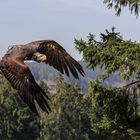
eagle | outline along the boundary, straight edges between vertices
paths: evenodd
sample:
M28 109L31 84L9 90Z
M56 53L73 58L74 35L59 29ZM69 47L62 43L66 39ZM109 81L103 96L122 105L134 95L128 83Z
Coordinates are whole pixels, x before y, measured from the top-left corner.
M7 53L3 56L1 61L0 62L0 69L2 73L9 82L13 88L17 90L22 100L28 105L30 109L34 114L39 115L36 107L35 102L36 102L43 111L47 113L51 112L51 109L48 102L50 99L40 86L38 85L29 68L26 64L25 61L34 61L39 62L37 63L43 62L46 64L48 64L53 67L59 71L63 74L66 74L69 78L70 74L70 73L77 79L79 79L79 74L83 76L85 75L85 73L81 65L69 54L67 52L62 46L55 41L53 40L41 40L37 41L34 41L30 43L22 45L13 45L8 49Z

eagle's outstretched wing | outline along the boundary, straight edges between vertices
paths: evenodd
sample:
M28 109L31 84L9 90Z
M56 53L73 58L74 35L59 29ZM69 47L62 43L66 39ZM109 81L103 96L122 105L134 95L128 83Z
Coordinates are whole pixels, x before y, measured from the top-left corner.
M38 85L35 81L34 78L31 73L28 67L24 63L23 61L15 59L9 58L6 57L6 58L2 60L0 64L0 68L4 75L14 88L18 90L19 94L24 101L29 106L32 111L33 112L38 115L38 113L35 104L35 100L41 108L43 110L48 113L51 111L51 110L48 104L47 100L49 100L48 96L44 93L44 92Z
M83 76L85 75L84 71L81 65L73 58L69 55L63 47L56 42L52 40L48 40L40 42L39 41L38 48L36 51L44 55L46 55L46 59L42 62L46 62L44 63L48 64L58 70L63 74L66 73L67 76L69 76L69 71L71 72L73 76L77 79L79 78L78 72Z
M33 76L28 67L24 62L24 60L34 60L38 62L44 62L49 65L52 66L58 70L62 73L66 73L68 77L69 76L71 72L74 77L78 79L79 77L78 72L83 76L85 75L84 71L81 65L73 58L67 53L65 49L56 42L52 40L46 40L42 41L36 41L29 43L25 45L16 45L10 49L9 50L5 55L0 62L0 69L4 75L14 88L18 90L19 94L21 97L34 113L38 114L35 104L35 100L41 108L43 110L48 113L51 111L47 101L50 99L48 97L36 82Z

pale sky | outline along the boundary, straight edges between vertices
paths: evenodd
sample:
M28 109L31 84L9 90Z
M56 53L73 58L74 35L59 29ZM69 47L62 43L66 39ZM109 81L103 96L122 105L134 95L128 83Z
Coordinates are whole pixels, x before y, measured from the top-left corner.
M103 0L47 0L22 0L24 1L16 0L1 0L0 3L0 58L6 53L8 46L14 44L25 44L32 41L37 40L52 39L56 41L62 45L75 59L79 60L81 57L78 52L74 48L74 38L82 38L86 39L87 33L92 33L98 36L100 32L104 32L106 28L111 29L112 25L116 27L117 31L120 31L124 38L133 40L140 41L140 18L136 18L135 16L130 14L130 12L126 9L123 10L121 16L117 17L113 9L109 10L105 7L107 6L102 3Z

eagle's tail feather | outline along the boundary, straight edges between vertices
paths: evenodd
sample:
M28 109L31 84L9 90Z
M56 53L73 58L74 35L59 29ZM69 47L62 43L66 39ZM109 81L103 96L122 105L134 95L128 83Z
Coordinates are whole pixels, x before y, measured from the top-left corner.
M39 90L35 95L35 99L38 104L42 110L48 113L51 112L51 109L48 103L48 99L50 102L50 99L42 89L38 86Z

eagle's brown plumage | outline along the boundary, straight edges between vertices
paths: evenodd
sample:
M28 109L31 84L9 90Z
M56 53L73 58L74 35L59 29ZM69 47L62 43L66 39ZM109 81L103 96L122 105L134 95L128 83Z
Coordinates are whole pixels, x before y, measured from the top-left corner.
M24 62L24 61L33 60L39 62L43 62L52 66L63 74L65 73L68 77L70 73L71 72L74 77L78 79L79 78L78 71L83 77L85 74L80 64L66 52L66 50L56 42L52 40L43 40L41 41L35 41L25 45L15 45L8 50L8 51L2 59L0 63L0 69L6 78L15 89L18 90L20 96L24 101L30 107L31 111L37 114L38 115L37 109L36 109L34 100L35 101L36 99L36 101L43 111L49 113L51 110L48 104L47 100L51 100L49 98L39 86L36 82L33 76L28 67Z

